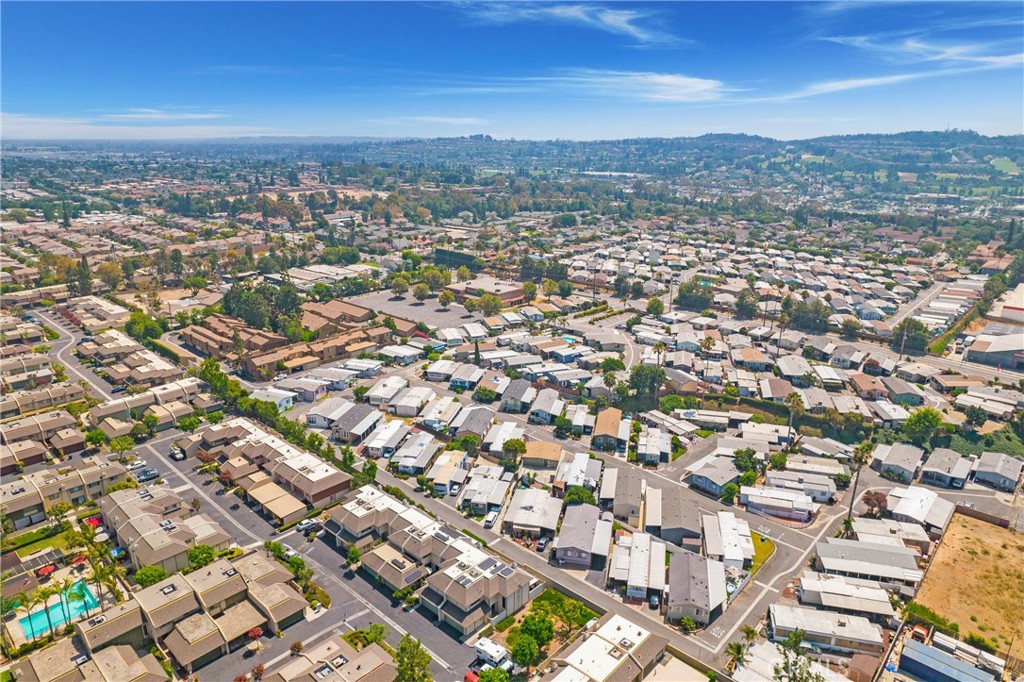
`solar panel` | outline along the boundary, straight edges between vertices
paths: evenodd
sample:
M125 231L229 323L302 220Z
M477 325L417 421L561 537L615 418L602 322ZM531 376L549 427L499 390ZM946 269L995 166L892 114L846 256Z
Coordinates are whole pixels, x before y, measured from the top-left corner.
M484 562L480 564L479 568L486 571L492 566L498 562L492 558L487 558Z
M498 571L500 575L507 578L514 574L514 570L510 567L506 567Z

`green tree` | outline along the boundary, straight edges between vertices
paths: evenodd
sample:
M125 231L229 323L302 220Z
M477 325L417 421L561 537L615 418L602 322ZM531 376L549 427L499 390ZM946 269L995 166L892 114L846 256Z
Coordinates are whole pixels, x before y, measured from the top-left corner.
M537 297L538 287L534 282L526 281L522 286L524 293L524 301L528 303L532 302Z
M112 453L120 454L132 450L135 445L134 439L130 436L119 436L110 441L109 446Z
M409 282L405 277L399 276L392 279L391 290L395 297L402 297L409 291Z
M366 479L372 482L376 480L378 468L376 463L372 460L368 460L364 462L362 469L362 473Z
M758 315L757 298L756 294L749 289L744 289L737 297L737 301L735 307L736 317L740 319L752 319Z
M596 505L596 500L593 492L582 486L570 486L566 491L563 498L563 504L566 506L576 504L585 504Z
M967 424L975 427L979 427L985 424L988 419L988 413L982 408L974 405L970 405L964 410Z
M727 645L726 654L729 660L728 667L730 671L734 671L746 661L747 657L747 647L741 642L731 642Z
M150 435L153 435L159 425L159 418L154 414L144 414L141 420Z
M725 485L721 490L720 499L727 505L732 505L739 493L739 488L735 483L731 482Z
M873 443L866 441L856 447L853 452L851 458L851 463L855 472L852 489L850 492L847 518L848 522L852 517L854 504L856 499L856 493L862 468L872 460Z
M97 448L103 445L106 441L106 436L100 429L92 429L87 432L85 436L85 441L88 446L92 448Z
M417 301L422 302L426 300L430 295L431 291L427 284L423 283L418 283L413 289L413 296Z
M486 316L494 316L501 312L503 308L503 303L500 298L492 294L485 294L479 298L479 304L481 312Z
M457 269L456 274L457 280L460 282L465 282L473 279L473 274L470 269L466 266L462 266Z
M601 371L605 373L617 371L622 371L626 369L624 362L618 358L610 357L603 360L600 365Z
M509 682L509 676L508 672L501 668L490 668L479 673L478 682Z
M213 562L215 555L214 549L208 545L200 544L192 547L188 552L188 556L189 564L196 568L200 568Z
M782 661L774 666L773 675L774 682L824 682L823 675L812 671L812 661L801 653L800 648L804 635L802 631L797 630L787 636L785 640L777 645L779 651L782 656Z
M454 302L455 298L454 294L450 290L444 289L438 295L438 301L441 306L446 309Z
M518 461L519 457L526 452L526 444L520 439L507 439L502 446L502 451L505 457L505 458Z
M545 647L554 637L554 624L552 620L549 616L536 613L531 613L522 620L520 627L521 635L528 636L534 639L539 647Z
M660 316L664 313L665 307L664 303L659 297L653 297L647 300L646 309L647 314L655 316Z
M862 328L862 324L857 320L851 317L847 317L842 322L840 326L842 336L848 338L855 338Z
M200 419L194 416L188 416L179 420L177 425L180 430L191 433L200 426Z
M908 317L901 321L894 329L891 344L892 348L897 351L922 352L926 349L930 338L930 334L926 326L918 320Z
M120 264L115 261L100 263L96 268L96 276L113 291L123 282L124 278L123 272Z
M511 657L514 662L522 666L531 666L536 660L539 654L539 647L537 642L530 636L522 633L513 646L511 652Z
M406 633L399 642L395 655L396 675L396 682L433 682L433 676L429 666L432 660L431 656L422 646L419 640Z
M55 525L63 519L65 515L69 513L73 508L71 504L66 502L61 501L53 505L46 510L46 514L52 525Z
M190 290L192 296L196 296L200 290L206 287L208 283L205 277L194 275L183 280L182 284L185 288Z
M545 279L542 283L541 290L545 297L549 298L557 294L559 290L559 287L557 282L551 279Z
M928 443L942 424L942 416L935 408L924 407L916 410L908 417L903 426L903 435L915 445L922 446Z
M361 550L354 544L350 544L347 554L347 559L348 563L352 566L358 565L361 559Z
M134 579L137 584L145 588L157 583L167 578L167 572L162 566L156 565L148 565L140 568L134 575Z
M662 368L648 365L637 365L632 368L629 379L629 387L636 391L638 395L646 394L651 396L655 395L665 381L665 373Z

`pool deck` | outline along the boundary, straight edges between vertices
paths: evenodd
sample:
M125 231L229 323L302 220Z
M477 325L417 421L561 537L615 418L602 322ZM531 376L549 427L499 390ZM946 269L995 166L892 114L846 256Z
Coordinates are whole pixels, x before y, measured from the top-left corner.
M108 608L116 603L105 588L101 594L97 594L97 587L88 579L91 572L87 567L81 570L75 567L64 567L57 570L46 579L40 579L40 587L60 585L65 579L69 578L76 582L85 579L89 590L100 604L96 607L89 609L88 615L84 612L79 616L59 625L54 624L54 631L59 637L67 625L97 614L104 608ZM16 616L3 623L15 647L32 640L23 630L20 621L30 615L19 608ZM59 604L58 596L54 595L47 601L47 607L55 607ZM41 611L45 607L41 604L33 608L33 613ZM38 637L48 633L48 625L47 632L36 633Z

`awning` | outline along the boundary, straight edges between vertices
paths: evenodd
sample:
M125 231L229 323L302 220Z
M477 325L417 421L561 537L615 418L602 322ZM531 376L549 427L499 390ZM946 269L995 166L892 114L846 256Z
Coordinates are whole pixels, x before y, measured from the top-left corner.
M87 555L79 555L72 560L72 564L77 565L85 563L87 560Z
M49 575L54 572L57 568L55 564L49 564L42 567L36 571L36 576L43 577Z

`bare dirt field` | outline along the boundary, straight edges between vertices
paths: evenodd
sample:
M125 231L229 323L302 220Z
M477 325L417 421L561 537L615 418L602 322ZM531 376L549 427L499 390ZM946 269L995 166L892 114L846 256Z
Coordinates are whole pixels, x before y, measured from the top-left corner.
M959 625L961 635L974 632L994 642L1000 654L1004 655L1013 639L1013 655L1024 658L1024 620L1021 616L1021 606L1024 602L1024 536L988 523L957 514L953 517L916 601Z

